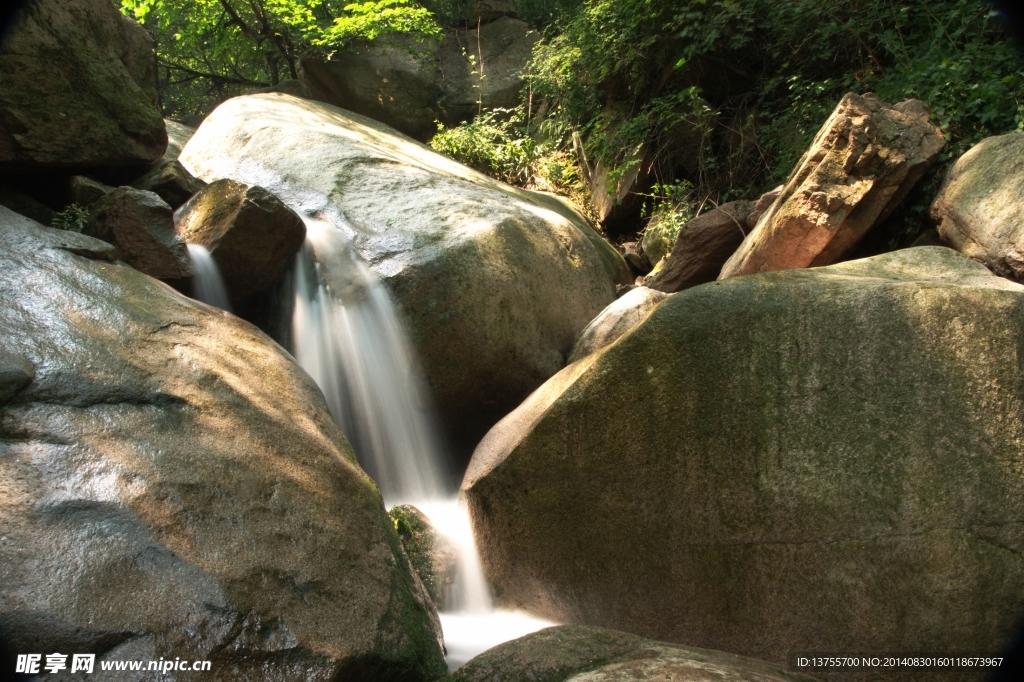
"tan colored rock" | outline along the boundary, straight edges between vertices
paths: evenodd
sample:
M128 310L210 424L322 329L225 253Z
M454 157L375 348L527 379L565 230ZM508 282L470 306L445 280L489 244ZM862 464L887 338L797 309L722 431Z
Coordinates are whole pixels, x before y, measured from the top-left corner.
M176 160L184 147L195 131L195 128L173 120L165 119L165 124L168 136L168 145L167 150L163 156L163 160L168 161Z
M792 173L780 195L736 252L722 268L719 278L783 269L815 267L834 263L850 251L872 227L889 215L931 165L944 145L943 133L931 123L925 106L917 100L910 100L891 106L871 94L859 95L851 93L844 96Z
M762 215L771 207L782 192L784 185L780 185L775 188L761 195L756 201L750 213L747 217L747 226L749 230L753 230L756 226Z
M726 203L691 220L682 228L670 253L660 269L645 284L652 289L670 293L715 280L724 264L736 251L748 233L747 218L755 206L753 201L736 201Z
M628 267L613 246L596 234L579 214L557 197L512 187L470 169L370 119L319 103L276 94L230 98L207 118L181 154L182 164L203 179L227 178L268 188L296 211L331 223L351 237L353 247L379 278L401 310L450 443L466 459L485 431L563 365L579 332L614 299L615 284L630 281Z
M601 312L582 332L576 342L567 363L573 363L610 344L642 322L645 317L663 300L667 297L666 293L645 287L636 287L624 294Z
M728 653L654 641L631 634L602 628L566 625L548 628L497 646L475 657L452 675L451 682L519 682L526 680L577 682L638 682L644 680L663 682L813 682L812 678L765 662Z
M1024 340L1024 286L1007 280L948 248L923 246L821 268L789 270L710 283L671 295L631 332L554 376L489 432L475 452L463 483L485 571L505 606L520 607L557 622L597 625L786 664L791 652L1000 651L1024 607L1024 389L1018 360Z
M129 187L118 187L89 207L90 219L82 233L110 243L117 248L118 258L125 261L138 270L158 279L177 280L191 277L192 270L185 243L176 235L171 207L154 193Z
M167 147L167 135L156 101L153 73L153 42L146 30L134 21L122 15L110 0L40 0L25 4L22 18L5 38L0 57L0 168L126 166L147 165L159 159Z
M947 244L969 257L982 263L1001 276L1024 281L1024 133L1011 133L984 139L961 156L949 170L942 187L931 208L931 213L941 237Z
M178 680L435 680L444 673L439 624L423 588L410 569L375 486L361 470L314 383L279 346L245 321L190 300L126 265L102 260L113 248L83 235L45 228L0 207L0 381L12 375L21 386L13 395L0 391L0 607L5 638L14 652L96 653L96 673L104 660L212 660L211 672L173 674Z
M177 215L177 231L183 241L205 246L216 262L232 302L240 302L251 296L268 290L279 281L305 239L306 229L303 220L271 192L259 186L252 186L226 179L211 183L180 209Z

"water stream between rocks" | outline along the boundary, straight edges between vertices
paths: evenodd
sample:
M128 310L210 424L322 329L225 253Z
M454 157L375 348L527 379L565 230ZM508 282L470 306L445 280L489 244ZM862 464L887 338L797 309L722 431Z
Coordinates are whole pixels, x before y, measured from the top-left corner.
M495 610L476 547L468 512L459 503L434 421L432 408L416 360L396 310L382 284L352 250L344 233L325 221L307 218L307 237L294 268L294 297L291 322L292 351L299 364L313 377L325 395L330 410L352 444L360 462L379 487L387 507L411 503L430 518L436 529L451 539L459 551L458 570L440 615L451 671L486 649L553 624L521 612Z

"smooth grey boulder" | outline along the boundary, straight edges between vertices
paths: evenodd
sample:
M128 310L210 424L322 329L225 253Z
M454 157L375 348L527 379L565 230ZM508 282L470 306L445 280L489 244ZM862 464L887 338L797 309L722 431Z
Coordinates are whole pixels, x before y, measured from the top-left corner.
M112 192L115 188L85 176L76 175L69 178L69 192L72 202L81 206L86 207L98 201Z
M133 187L155 193L173 209L177 209L206 186L206 183L194 177L176 160L170 160L165 163L161 163L133 182Z
M645 287L636 287L620 297L601 312L581 333L570 354L568 363L572 363L610 344L639 324L668 294Z
M110 0L39 0L26 4L0 51L0 169L19 170L47 167L145 166L159 160L167 146L167 133L157 105L153 73L153 40L137 22L122 15Z
M602 628L567 625L547 628L497 646L475 657L448 678L446 682L636 682L645 680L667 682L813 682L813 678L765 662L728 653L649 640L632 634Z
M326 105L277 93L229 99L206 118L179 158L195 176L208 180L226 178L267 188L308 221L342 231L400 308L450 443L466 459L485 431L550 376L562 368L578 334L615 296L615 284L632 282L627 266L616 250L588 226L584 218L557 197L512 187L465 167L375 121Z
M522 607L550 620L615 628L653 638L733 652L785 665L791 652L1000 652L1024 607L1024 478L1020 446L1024 439L1024 390L1019 359L1024 342L1024 288L945 247L919 247L821 268L789 270L707 283L669 296L634 330L554 376L489 432L475 452L463 483L486 573L506 606Z
M372 118L420 141L428 141L437 131L437 121L449 127L471 120L481 110L516 107L525 83L522 76L540 35L518 19L502 17L478 27L476 21L467 29L450 29L440 38L421 43L408 36L392 37L375 41L352 52L340 52L326 62L312 56L302 59L300 81L312 98Z
M192 276L192 268L185 243L176 235L171 207L154 193L129 187L118 187L89 206L90 220L83 231L86 235L100 239L116 246L119 259L124 260L138 270L158 279L169 280L178 280Z
M1001 276L1024 282L1024 133L1012 133L982 140L958 159L948 171L943 185L931 208L932 218L936 221L938 233L944 242L969 257L982 263Z
M212 660L212 672L174 674L178 680L431 680L444 674L438 619L421 584L410 569L375 486L360 468L314 383L277 344L240 319L191 300L132 268L106 260L112 247L83 235L45 228L0 207L0 378L20 372L21 389L0 406L0 620L12 652L97 653L96 673L105 660ZM151 674L117 679L151 680Z

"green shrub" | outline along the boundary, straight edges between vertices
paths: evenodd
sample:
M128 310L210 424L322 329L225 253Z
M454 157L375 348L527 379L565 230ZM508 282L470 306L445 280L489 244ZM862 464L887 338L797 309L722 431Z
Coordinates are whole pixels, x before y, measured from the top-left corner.
M63 211L56 214L51 223L52 227L78 233L81 233L88 223L91 217L89 211L84 207L74 202Z

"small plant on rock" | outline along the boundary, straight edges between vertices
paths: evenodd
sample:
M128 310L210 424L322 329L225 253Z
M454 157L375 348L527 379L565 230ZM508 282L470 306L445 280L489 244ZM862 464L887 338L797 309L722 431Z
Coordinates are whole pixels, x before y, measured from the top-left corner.
M54 228L66 230L77 233L81 233L88 223L91 217L89 211L84 207L75 202L67 207L64 211L57 213L51 224Z

